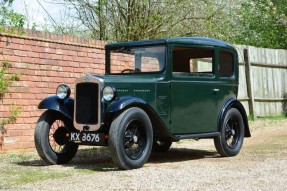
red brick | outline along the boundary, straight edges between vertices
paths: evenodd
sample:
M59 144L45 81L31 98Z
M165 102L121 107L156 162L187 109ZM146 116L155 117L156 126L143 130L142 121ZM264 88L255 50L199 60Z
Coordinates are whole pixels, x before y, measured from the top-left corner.
M51 59L52 58L51 54L45 53L40 53L40 58L45 59Z
M38 45L37 42L38 41L30 40L26 40L23 42L27 45L31 45L35 46Z
M33 137L34 136L18 136L19 143L20 142L27 142L25 143L29 142L32 142L34 140ZM23 132L22 131L22 133L23 133Z
M19 45L19 49L25 51L31 51L32 49L30 45Z
M74 67L80 67L80 64L77 62L69 62L69 66Z
M27 68L27 64L25 63L16 63L15 62L14 67L19 68Z
M43 47L36 46L32 46L31 49L33 52L40 53L45 52L45 48Z
M10 43L7 47L7 48L15 50L18 50L19 48L19 44L16 44L14 42Z
M40 69L40 65L36 64L30 64L26 67L29 69L34 70L39 70Z
M10 55L3 55L4 59L10 62L21 62L21 59L19 57Z
M34 58L34 63L37 64L46 64L46 60L41 58Z
M50 65L41 65L40 68L40 70L43 70L41 71L46 70L51 70L52 68L52 66Z
M20 44L24 44L24 39L14 38L13 41L15 43Z
M63 55L62 57L62 55L52 54L52 59L55 60L62 60Z
M82 57L78 57L74 56L73 59L75 62L83 62L83 58Z
M57 60L46 60L46 64L49 65L59 65L59 61Z
M71 56L69 56L63 55L63 60L66 61L73 61L73 57Z
M35 52L27 52L27 56L30 57L35 58L39 58L40 56L40 54Z
M53 71L47 71L47 76L58 76L59 74L59 72Z
M34 62L34 58L28 57L21 57L21 62L28 63L33 63Z
M82 68L73 68L73 72L78 73L83 73L84 69Z
M42 93L41 90L42 89L36 88L30 88L30 93L33 94L39 93L40 95Z
M87 57L88 56L87 52L79 52L78 51L77 56L82 57Z
M46 76L47 74L47 72L45 71L35 71L35 75L38 76Z
M93 58L83 58L83 62L88 63L93 63Z
M23 130L10 130L9 133L11 137L20 136L24 135L23 134Z

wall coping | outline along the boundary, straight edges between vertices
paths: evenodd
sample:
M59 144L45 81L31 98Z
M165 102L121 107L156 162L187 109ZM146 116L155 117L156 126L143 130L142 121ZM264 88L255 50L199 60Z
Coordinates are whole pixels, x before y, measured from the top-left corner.
M106 43L105 41L97 40L89 38L86 38L75 36L66 35L54 34L48 32L44 32L33 30L28 30L18 30L12 34L4 31L0 32L0 36L16 38L23 39L38 41L52 43L56 43L60 44L76 46L80 47L84 47L101 49L105 49L105 45Z

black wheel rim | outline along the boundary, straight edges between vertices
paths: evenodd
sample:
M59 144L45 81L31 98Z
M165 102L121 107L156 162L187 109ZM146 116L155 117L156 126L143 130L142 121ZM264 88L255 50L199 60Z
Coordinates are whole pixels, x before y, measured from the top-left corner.
M239 141L239 124L235 117L230 117L225 124L225 139L226 143L229 148L234 149L237 145Z
M68 139L66 135L68 132L63 121L61 120L55 120L51 126L50 125L49 138L49 142L52 149L55 153L59 153L58 154L63 152L68 141Z
M126 126L124 134L123 143L124 149L126 154L130 159L135 160L139 159L143 153L145 149L147 141L147 137L143 127L139 120L133 120Z

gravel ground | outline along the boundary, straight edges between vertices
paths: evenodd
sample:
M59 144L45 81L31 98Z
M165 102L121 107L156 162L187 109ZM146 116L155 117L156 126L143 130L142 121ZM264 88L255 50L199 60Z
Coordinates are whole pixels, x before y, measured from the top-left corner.
M104 150L91 156L82 153L88 152L87 149L81 149L80 154L76 156L74 161L65 166L49 166L50 170L62 168L74 171L81 169L90 172L83 174L76 174L65 178L53 179L43 181L11 188L10 190L49 190L54 191L77 190L278 190L287 191L287 119L266 123L263 121L255 122L251 122L252 130L252 138L245 139L244 145L238 156L227 158L221 158L216 152L212 140L203 140L197 141L189 140L178 143L174 143L171 149L165 153L152 153L151 157L144 167L139 169L127 171L119 171L112 164L108 150Z

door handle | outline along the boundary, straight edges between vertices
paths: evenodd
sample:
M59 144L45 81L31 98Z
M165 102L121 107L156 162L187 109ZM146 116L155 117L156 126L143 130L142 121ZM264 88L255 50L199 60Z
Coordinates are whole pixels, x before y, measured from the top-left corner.
M213 93L213 94L217 94L220 90L221 89L212 89Z

